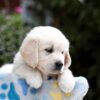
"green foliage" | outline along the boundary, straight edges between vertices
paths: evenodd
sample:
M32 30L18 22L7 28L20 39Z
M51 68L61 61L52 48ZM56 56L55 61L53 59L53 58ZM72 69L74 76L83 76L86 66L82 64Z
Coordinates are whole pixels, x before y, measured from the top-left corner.
M0 15L0 65L1 65L8 62L9 63L10 61L11 63L16 52L20 46L22 40L25 36L26 32L27 32L28 28L24 28L22 22L21 24L20 16L15 14L14 15L10 16L12 15L8 16Z

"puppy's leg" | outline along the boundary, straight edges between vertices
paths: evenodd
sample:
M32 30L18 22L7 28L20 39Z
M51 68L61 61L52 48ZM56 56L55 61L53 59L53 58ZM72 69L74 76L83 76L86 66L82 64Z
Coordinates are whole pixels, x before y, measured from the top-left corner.
M25 79L28 84L32 87L37 89L37 88L41 87L42 83L42 78L41 74L37 69L33 69L28 67L25 68L25 65L24 67L20 67L16 68L13 70L14 72L15 73L21 77L21 78Z
M58 78L58 84L61 90L66 93L70 93L73 89L75 85L75 81L74 77L69 69L66 69Z
M27 83L32 87L36 88L36 89L40 87L41 87L42 83L42 77L39 71L35 69L31 71L32 72L27 73L26 78Z

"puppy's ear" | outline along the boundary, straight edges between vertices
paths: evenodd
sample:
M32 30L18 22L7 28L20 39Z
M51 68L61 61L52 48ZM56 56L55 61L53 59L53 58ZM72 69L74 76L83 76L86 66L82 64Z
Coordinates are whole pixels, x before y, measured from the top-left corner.
M38 62L38 43L39 45L38 37L35 37L27 36L24 40L21 46L20 51L21 54L23 58L27 64L34 68L37 66Z
M69 52L66 52L65 57L65 62L64 63L66 68L70 67L71 63L71 58Z

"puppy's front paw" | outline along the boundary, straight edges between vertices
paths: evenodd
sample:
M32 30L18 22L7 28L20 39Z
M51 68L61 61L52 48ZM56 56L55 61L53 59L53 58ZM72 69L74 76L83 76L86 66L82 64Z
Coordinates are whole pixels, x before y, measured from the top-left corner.
M37 89L41 87L42 83L42 80L38 80L32 77L28 78L26 80L28 84L32 87Z
M73 76L70 70L65 71L64 73L61 73L63 74L59 76L58 80L58 84L60 88L63 92L68 93L72 92L73 89L75 85L75 81Z
M70 82L65 80L66 81L59 81L58 83L60 88L64 93L68 93L72 92L72 91L74 87L74 82Z
M36 88L36 89L41 87L42 83L42 77L39 71L35 70L34 71L27 73L25 78L27 82L31 87Z

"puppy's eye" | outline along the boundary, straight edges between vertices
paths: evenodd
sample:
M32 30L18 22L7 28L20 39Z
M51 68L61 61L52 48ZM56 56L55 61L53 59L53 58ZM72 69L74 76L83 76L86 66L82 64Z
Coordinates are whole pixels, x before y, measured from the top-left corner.
M51 53L53 52L53 48L49 48L45 49L46 52Z
M63 51L60 53L64 54L64 51Z

